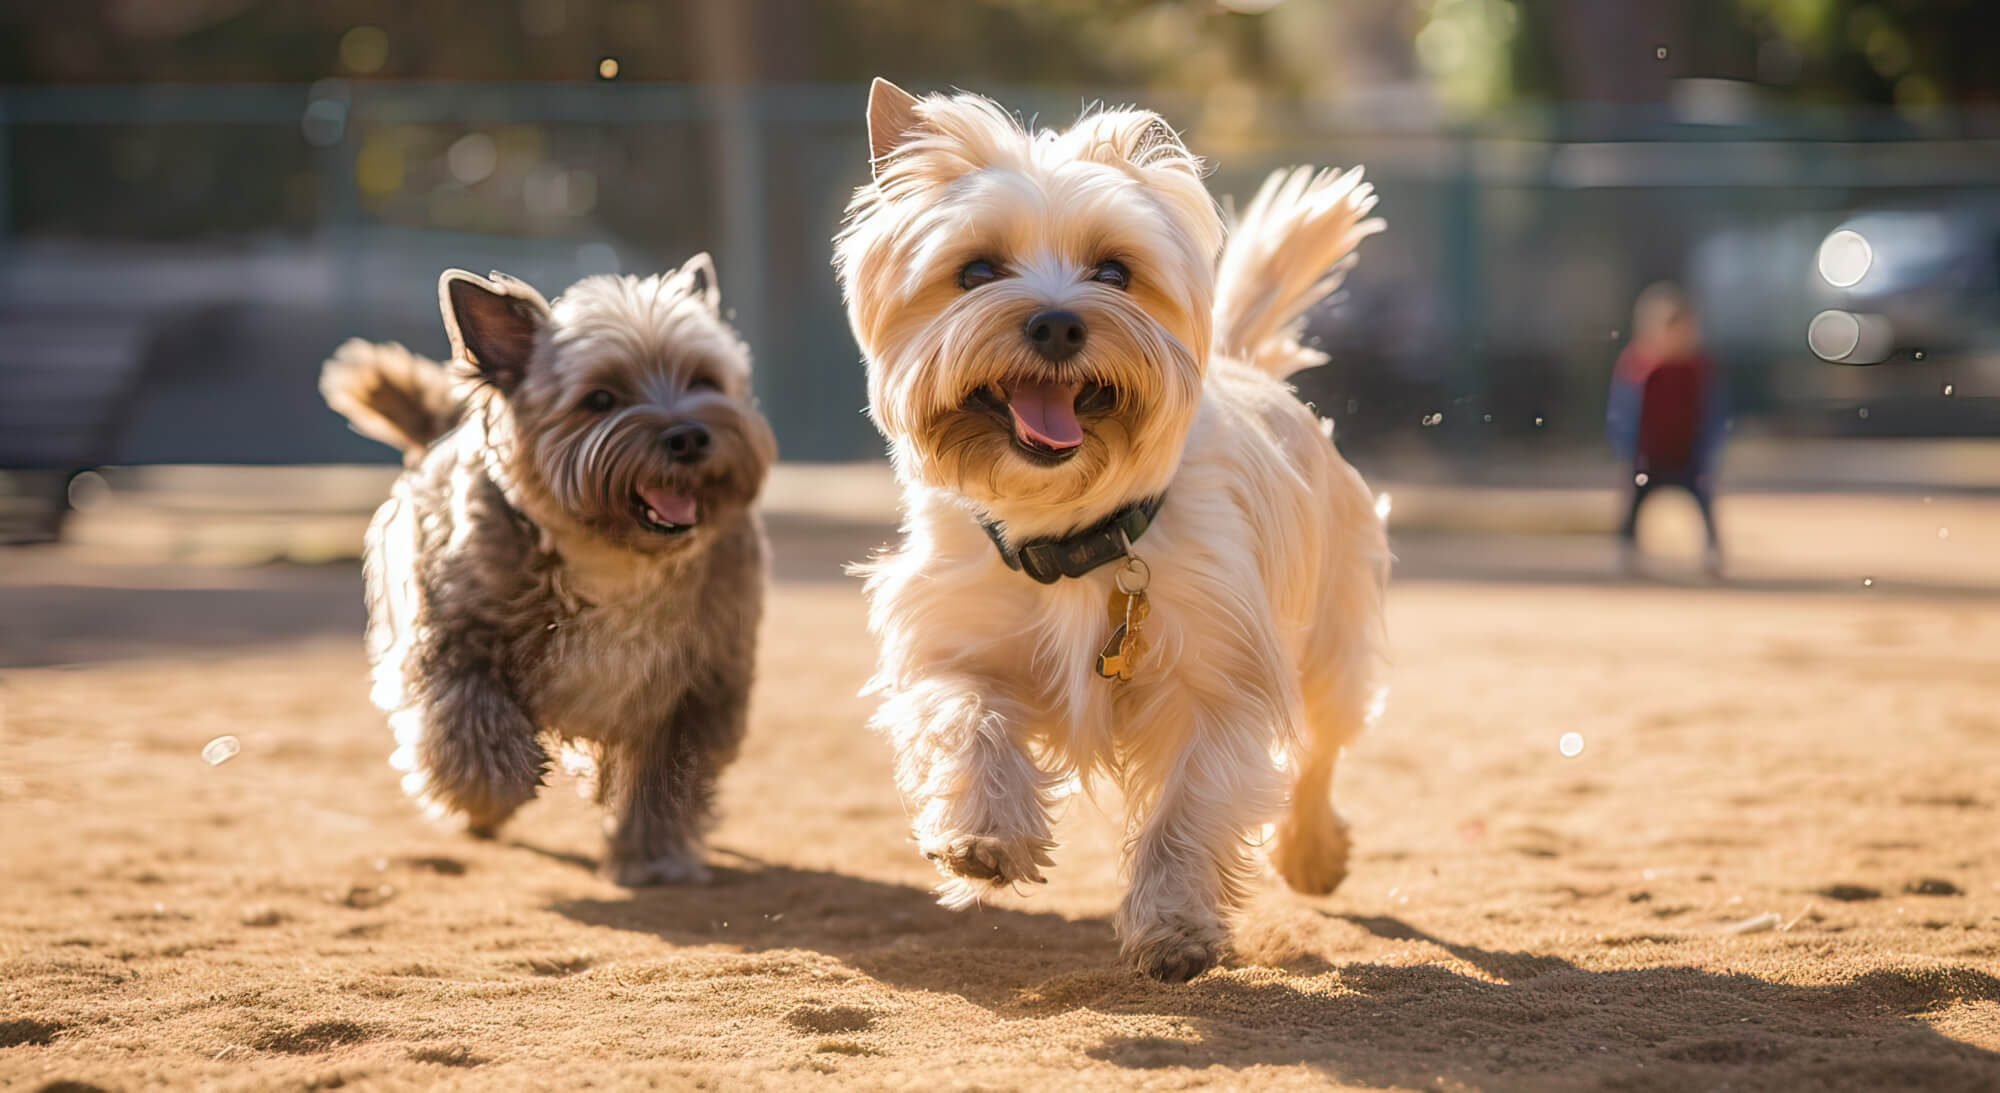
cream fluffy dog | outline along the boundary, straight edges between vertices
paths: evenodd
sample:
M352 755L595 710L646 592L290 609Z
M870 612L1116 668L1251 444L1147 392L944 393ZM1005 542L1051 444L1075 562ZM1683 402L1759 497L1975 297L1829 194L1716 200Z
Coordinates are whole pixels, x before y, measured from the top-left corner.
M1201 165L1157 114L1130 109L1091 113L1065 132L1030 132L992 101L967 94L918 98L877 80L868 103L873 177L854 197L835 255L853 330L867 357L871 413L888 442L904 495L904 542L864 569L879 653L877 726L891 738L918 845L943 872L942 901L960 907L997 888L1040 881L1051 851L1050 804L1072 777L1112 776L1128 800L1127 892L1116 919L1125 954L1153 977L1183 981L1214 965L1253 870L1252 843L1274 823L1271 860L1294 889L1324 894L1344 878L1349 841L1330 799L1336 759L1378 708L1382 604L1391 555L1369 491L1283 377L1323 358L1299 344L1304 312L1334 288L1358 242L1381 227L1359 172L1280 171L1245 209L1225 250L1225 224L1201 179ZM1114 582L1143 583L1142 642L1120 646ZM1131 653L1129 681L1100 675L1099 653Z

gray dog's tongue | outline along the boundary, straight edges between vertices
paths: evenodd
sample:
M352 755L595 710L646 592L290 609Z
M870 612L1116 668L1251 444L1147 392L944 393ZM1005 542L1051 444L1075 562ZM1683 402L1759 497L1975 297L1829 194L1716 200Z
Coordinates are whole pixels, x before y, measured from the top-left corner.
M1081 390L1082 383L1061 383L1049 381L1021 381L1014 386L1009 403L1017 437L1054 450L1067 450L1081 444L1083 436L1082 428L1075 412L1075 400Z
M655 512L662 521L675 525L690 526L698 523L698 507L696 499L691 495L675 493L660 487L640 487L637 492L646 505Z

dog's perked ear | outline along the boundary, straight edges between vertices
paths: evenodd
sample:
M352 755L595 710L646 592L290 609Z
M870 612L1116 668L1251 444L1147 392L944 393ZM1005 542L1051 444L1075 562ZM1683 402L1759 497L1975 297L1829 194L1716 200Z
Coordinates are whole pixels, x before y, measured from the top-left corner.
M872 176L879 178L883 161L926 126L917 111L919 99L888 80L878 77L871 84L867 113L870 145Z
M691 256L680 268L680 274L687 279L689 295L704 302L712 313L721 316L719 284L712 256L704 251Z
M1141 170L1164 168L1183 171L1198 179L1202 173L1202 162L1186 146L1179 134L1160 116L1150 111L1133 109L1114 109L1088 114L1061 138L1075 157L1103 162L1116 161Z
M439 284L440 305L455 358L471 363L485 379L504 392L510 392L521 382L541 331L549 322L550 310L546 300L533 287L517 279L497 272L487 279L463 270L453 269L442 274Z

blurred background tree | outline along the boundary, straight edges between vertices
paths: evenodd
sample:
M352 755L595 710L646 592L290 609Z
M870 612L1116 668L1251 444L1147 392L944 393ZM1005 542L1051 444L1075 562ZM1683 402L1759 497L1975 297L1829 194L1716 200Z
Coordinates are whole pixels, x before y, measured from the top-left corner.
M0 80L10 83L299 82L327 78L453 80L588 80L603 56L617 56L624 79L695 82L716 76L710 24L735 23L757 44L747 59L759 81L838 83L887 71L918 84L1104 86L1227 93L1238 87L1333 99L1420 80L1451 110L1464 113L1520 101L1643 101L1661 97L1674 77L1701 76L1754 81L1777 99L1803 103L1923 106L2000 100L2000 66L1990 62L2000 31L2000 5L1978 0L1358 0L1341 4L1290 0L660 0L331 0L117 0L56 4L17 0L0 7ZM1667 49L1664 67L1632 64L1636 47Z

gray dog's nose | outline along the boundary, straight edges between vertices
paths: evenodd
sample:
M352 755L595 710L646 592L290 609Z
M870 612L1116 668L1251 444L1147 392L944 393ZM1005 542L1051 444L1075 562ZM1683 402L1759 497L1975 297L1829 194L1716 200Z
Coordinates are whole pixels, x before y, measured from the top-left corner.
M1082 319L1072 311L1050 310L1036 314L1028 320L1025 329L1026 335L1039 355L1052 362L1062 362L1075 355L1084 346L1087 336L1087 329Z
M670 427L662 433L661 441L672 461L679 463L695 463L705 458L711 443L711 436L704 426L694 423L685 423Z

